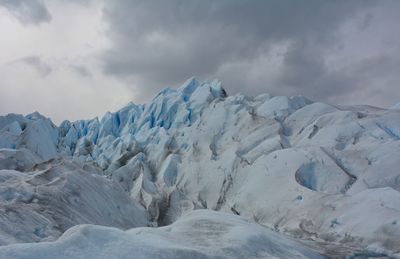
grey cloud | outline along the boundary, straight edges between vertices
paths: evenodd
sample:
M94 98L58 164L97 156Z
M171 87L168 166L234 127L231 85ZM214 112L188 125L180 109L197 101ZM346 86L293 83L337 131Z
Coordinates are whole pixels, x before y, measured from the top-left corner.
M30 56L19 59L12 62L13 63L22 63L30 66L33 68L38 72L40 76L45 77L49 75L53 70L51 66L43 60L40 56L34 55L35 56Z
M357 95L363 92L373 100L380 106L390 106L391 104L399 102L400 70L400 55L386 54L366 58L360 61L358 66L348 67L346 72L342 72L348 76L348 88L352 87L358 90L358 92L355 91L346 98L352 98L349 102L361 102L357 99ZM396 52L399 53L400 49ZM347 96L343 96L344 99Z
M26 24L34 24L36 25L45 22L50 22L52 17L44 3L40 0L0 0L0 6L4 7L14 15L21 23Z
M373 15L372 13L368 13L366 14L365 14L359 24L359 28L362 30L366 29L370 25L372 21L374 16Z
M365 0L338 0L332 1L310 0L299 1L285 0L254 0L250 1L234 0L173 0L167 1L145 0L121 0L115 1L93 0L73 0L77 8L98 10L102 5L108 48L99 52L90 52L89 56L72 63L70 56L64 62L38 51L52 60L51 64L39 56L26 57L18 61L32 67L47 80L66 71L73 72L74 79L85 84L98 76L109 79L117 85L129 87L135 102L145 102L163 87L177 85L194 75L200 79L220 78L229 94L240 92L249 95L264 93L291 95L302 94L315 100L336 103L369 103L374 105L389 106L400 101L400 91L398 87L400 80L400 35L395 31L400 21L400 1L390 0L375 1ZM38 24L52 19L46 7L41 0L0 0L0 4L15 14L24 23ZM64 1L53 1L52 6L56 10L63 10ZM84 65L90 64L86 58L94 62L90 69ZM61 32L54 30L54 38ZM100 62L103 71L97 70ZM47 26L57 25L58 21ZM48 76L53 70L58 71Z
M255 95L267 91L273 94L294 95L304 95L317 101L323 101L334 104L370 104L378 106L387 107L399 101L400 94L399 90L400 80L400 55L394 55L400 51L400 49L390 54L378 54L370 57L366 57L358 61L343 65L336 69L330 67L325 61L322 54L318 54L318 50L308 46L297 45L290 48L284 56L284 63L280 69L280 74L276 77L268 81L268 77L265 77L259 64L247 64L231 69L220 74L225 85L232 85L237 86L236 91L247 93L250 89ZM250 84L251 88L247 88ZM245 75L250 74L250 77Z
M91 77L92 75L91 71L86 67L82 65L70 65L69 67L75 72L80 75L84 77Z
M144 97L149 97L162 87L174 85L193 75L203 78L219 77L225 81L229 92L243 92L247 94L254 94L280 89L287 93L304 92L318 98L326 98L328 93L337 94L349 90L343 86L337 92L327 88L326 79L335 82L346 81L346 75L336 78L325 63L325 54L342 44L339 29L345 22L358 16L374 3L370 1L321 1L317 0L299 1L276 0L270 1L180 1L119 1L105 2L104 17L110 26L108 33L113 46L103 54L104 72L141 86L137 91ZM272 82L273 86L267 86L261 82L269 76L268 71L264 71L265 75L258 80L248 80L247 83L231 79L239 77L247 78L249 70L263 70L257 67L249 67L252 61L269 52L272 46L289 43L291 47L284 55L282 75ZM247 70L234 72L240 74L230 75L227 70L224 74L217 72L228 63L247 62ZM360 23L366 28L372 21L371 15L363 15Z

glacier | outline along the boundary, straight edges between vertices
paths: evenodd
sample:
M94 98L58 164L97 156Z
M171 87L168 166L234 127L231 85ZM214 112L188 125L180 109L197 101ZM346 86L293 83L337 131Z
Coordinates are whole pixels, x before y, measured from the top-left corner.
M0 116L0 240L0 257L23 258L31 256L54 258L56 251L65 251L76 257L126 257L138 250L137 257L232 257L290 257L349 256L400 256L400 161L398 157L400 149L400 111L397 105L387 109L368 106L339 106L313 101L302 96L276 96L265 94L254 97L238 95L229 96L218 80L201 82L192 77L177 89L165 88L147 104L139 105L132 103L116 112L108 112L103 117L72 122L66 120L57 126L49 119L36 112L25 116L13 114ZM219 241L221 245L204 245L208 238ZM195 225L204 221L209 223L199 226L199 234ZM110 250L100 249L105 243ZM80 241L88 245L79 246Z

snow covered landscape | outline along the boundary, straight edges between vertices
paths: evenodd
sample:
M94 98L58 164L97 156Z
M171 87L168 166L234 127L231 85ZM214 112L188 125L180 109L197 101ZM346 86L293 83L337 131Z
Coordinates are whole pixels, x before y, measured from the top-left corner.
M336 106L310 100L302 96L275 96L264 94L253 97L237 94L230 97L218 81L200 82L192 77L177 89L165 88L147 104L139 105L132 103L113 113L106 113L103 117L72 122L64 121L58 126L37 112L27 115L8 114L0 118L0 258L272 258L337 258L400 257L400 150L400 110L398 105L386 109L369 106Z

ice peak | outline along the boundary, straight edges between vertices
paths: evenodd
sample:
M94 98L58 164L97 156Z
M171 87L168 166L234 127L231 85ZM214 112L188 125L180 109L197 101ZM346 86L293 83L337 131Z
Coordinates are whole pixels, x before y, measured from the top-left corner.
M28 119L36 120L41 119L47 119L46 117L41 114L37 111L33 112L33 113L26 115L27 120Z
M211 90L214 96L218 98L224 98L228 96L227 92L226 91L223 87L221 81L217 80L219 79L214 79L210 84L209 82Z
M192 94L200 85L199 81L194 77L190 77L180 88L179 86L178 90L181 94L181 96L184 101L188 101L190 98Z
M397 103L390 107L390 109L400 109L400 102Z
M163 89L152 99L154 100L158 98L159 96L163 96L167 95L171 93L175 93L176 91L175 89L168 87L167 87ZM131 103L133 104L132 101Z

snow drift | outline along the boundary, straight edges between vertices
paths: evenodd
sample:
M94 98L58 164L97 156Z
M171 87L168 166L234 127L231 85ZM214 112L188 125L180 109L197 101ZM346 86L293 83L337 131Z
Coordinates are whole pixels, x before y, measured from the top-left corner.
M158 228L135 228L124 232L115 228L87 225L79 225L68 230L55 242L45 242L37 244L20 244L0 247L0 254L7 258L135 258L268 258L272 257L289 258L323 258L319 254L258 225L232 215L204 210L197 210L186 215L170 226Z

